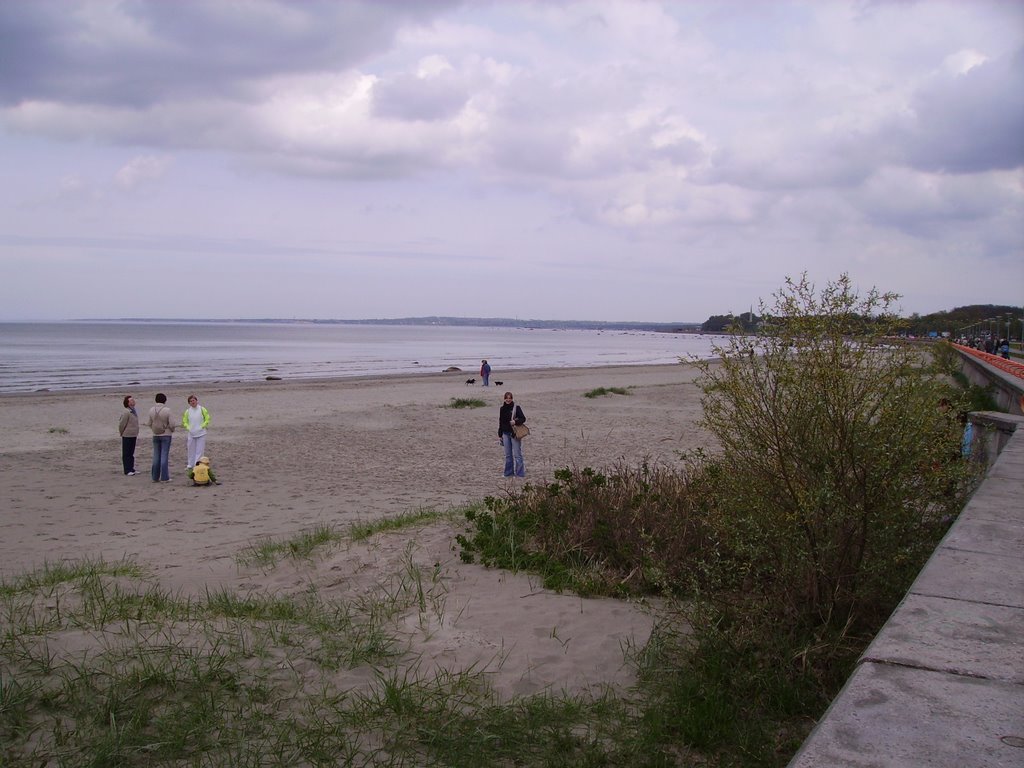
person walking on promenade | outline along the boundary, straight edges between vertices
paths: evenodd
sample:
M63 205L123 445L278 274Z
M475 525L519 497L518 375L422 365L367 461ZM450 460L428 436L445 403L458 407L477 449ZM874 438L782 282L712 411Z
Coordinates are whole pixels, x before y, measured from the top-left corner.
M482 379L483 386L489 386L489 378L491 371L491 367L486 359L483 359L481 364L480 375Z
M140 429L138 415L134 398L130 393L123 398L123 405L125 409L119 420L118 429L121 439L123 472L127 476L135 476L135 450Z
M187 469L192 469L205 452L205 446L207 431L210 419L208 410L204 407L199 405L196 394L189 394L187 401L189 407L184 411L181 422L182 426L188 431L187 440Z
M155 397L155 405L149 410L146 425L151 428L153 435L153 456L151 474L153 482L166 482L170 481L169 472L169 463L171 440L175 427L170 409L166 405L167 398L165 394L159 392Z
M503 477L525 477L525 466L522 451L522 440L515 436L513 426L523 425L526 420L523 410L514 401L512 392L504 392L503 403L500 408L498 434L499 440L503 446L505 458Z

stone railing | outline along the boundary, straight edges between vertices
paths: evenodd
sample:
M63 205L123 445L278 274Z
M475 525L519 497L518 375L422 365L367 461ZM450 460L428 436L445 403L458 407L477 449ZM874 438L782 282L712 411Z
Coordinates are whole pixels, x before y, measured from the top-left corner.
M1024 364L961 345L951 345L961 353L963 362L962 371L971 383L991 388L998 405L1009 413L1017 415L1024 415Z

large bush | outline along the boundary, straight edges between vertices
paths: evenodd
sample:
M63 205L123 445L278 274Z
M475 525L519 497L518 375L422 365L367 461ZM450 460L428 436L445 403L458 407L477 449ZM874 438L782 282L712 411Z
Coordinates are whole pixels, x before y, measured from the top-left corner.
M935 544L944 521L962 504L960 480L968 470L957 454L960 427L953 407L939 407L948 390L915 348L893 341L898 319L891 309L897 297L873 290L858 296L846 274L817 292L805 277L787 281L770 307L761 306L765 320L756 336L736 336L718 351L721 360L702 364L704 422L722 447L714 524L730 544L718 569L724 585L767 596L777 617L805 626L870 624L893 607Z

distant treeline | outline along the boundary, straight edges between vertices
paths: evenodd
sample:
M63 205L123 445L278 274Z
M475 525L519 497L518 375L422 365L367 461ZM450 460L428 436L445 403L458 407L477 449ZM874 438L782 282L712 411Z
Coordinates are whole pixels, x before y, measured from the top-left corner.
M1016 338L1020 330L1020 323L1024 314L1021 307L988 304L958 307L948 311L922 315L915 314L905 320L909 333L916 335L925 335L932 331L945 332L955 335L971 326L975 326L974 333L990 329L997 336L1007 336L1007 321L1011 326L1012 335Z
M1020 307L988 304L958 307L951 310L922 315L915 313L901 321L903 329L908 335L923 336L932 332L956 335L974 325L974 333L983 332L989 326L996 335L1006 335L1008 319L1012 334L1016 338L1021 329L1020 323L1024 317L1024 310ZM724 332L732 328L738 328L744 331L756 331L763 319L751 312L739 314L711 315L700 327L701 332L712 333Z

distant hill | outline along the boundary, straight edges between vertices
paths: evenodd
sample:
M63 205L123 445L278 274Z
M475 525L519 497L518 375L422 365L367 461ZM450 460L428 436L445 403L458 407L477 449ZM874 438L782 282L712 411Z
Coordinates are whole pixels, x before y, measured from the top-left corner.
M626 330L686 333L720 333L737 323L748 331L756 329L762 318L752 312L738 314L711 315L704 323L685 321L666 323L635 321L562 320L437 316L393 318L343 319L265 318L197 319L190 322L227 323L288 323L371 325L506 327L552 329ZM1018 338L1021 331L1020 323L1024 313L1020 307L990 304L965 306L926 315L914 314L904 319L906 333L917 335L926 335L931 332L955 334L971 326L976 326L975 332L986 328L986 322L995 334L997 323L1002 325L998 335L1006 335L1007 315L1011 320L1012 337ZM183 322L181 318L112 318L101 322Z
M698 329L701 323L693 322L661 323L634 321L549 320L537 319L432 316L428 317L382 318L361 320L313 321L323 323L368 324L381 325L426 325L449 326L495 327L539 328L550 329L580 329L643 330L668 332Z
M207 323L249 323L288 324L301 323L323 325L380 325L490 327L539 328L546 329L631 330L667 332L692 332L700 329L700 322L681 322L665 323L633 321L551 320L535 319L428 316L422 317L353 319L252 318L222 319L193 319L188 322ZM137 322L141 323L184 322L179 318L112 318L93 322Z
M1022 310L1019 306L990 305L970 305L921 316L916 314L906 319L908 332L917 335L925 335L933 331L940 333L945 332L956 335L974 325L973 333L990 330L997 336L1007 336L1007 321L1009 320L1013 337L1017 339L1021 329Z

